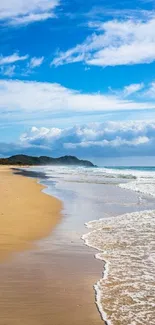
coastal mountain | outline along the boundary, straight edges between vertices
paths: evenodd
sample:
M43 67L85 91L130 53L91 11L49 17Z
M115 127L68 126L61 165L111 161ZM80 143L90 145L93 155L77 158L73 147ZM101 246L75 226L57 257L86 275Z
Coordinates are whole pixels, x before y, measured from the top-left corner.
M26 165L30 166L35 165L35 166L44 165L72 165L77 166L94 167L93 163L92 163L89 161L85 160L81 160L76 157L72 156L67 156L56 158L55 158L44 156L37 157L24 155L15 155L8 158L1 158L0 161L0 165Z

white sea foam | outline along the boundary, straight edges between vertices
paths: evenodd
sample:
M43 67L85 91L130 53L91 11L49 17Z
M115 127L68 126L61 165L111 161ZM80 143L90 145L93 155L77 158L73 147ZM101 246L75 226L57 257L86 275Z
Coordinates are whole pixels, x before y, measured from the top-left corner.
M50 166L45 166L43 170L42 166L40 170L45 172L47 177L51 180L54 180L62 182L80 182L101 184L105 184L110 183L115 184L122 188L132 190L137 192L151 195L155 197L155 171L147 171L128 169L123 169L101 168L88 168L84 167Z
M136 178L137 179L133 181L129 180L127 183L123 183L119 184L119 187L141 193L153 196L154 198L155 196L155 172L153 171L147 172L149 171L132 171L132 176L133 174Z
M137 175L136 171L125 170L121 170L105 168L94 168L67 166L44 166L40 167L42 168L38 167L34 169L36 170L45 172L46 176L51 180L63 181L72 182L80 182L102 184L111 183L118 184L122 182L131 181L137 179Z
M154 325L155 315L155 235L155 211L143 211L122 215L122 216L106 218L90 222L86 226L93 231L83 236L86 244L101 251L95 256L105 262L105 268L102 279L95 285L96 297L96 302L103 319L109 324L116 325L140 325L145 324Z
M155 171L151 170L146 170L126 169L113 169L108 168L104 169L104 173L106 173L115 177L119 178L120 185L119 183L118 185L120 188L131 190L140 193L141 193L155 197ZM126 180L124 181L126 182L121 182L122 179Z
M155 197L155 179L153 179L151 180L146 178L144 179L143 179L140 178L135 181L130 182L121 184L119 184L119 187L130 190L140 193L146 194Z

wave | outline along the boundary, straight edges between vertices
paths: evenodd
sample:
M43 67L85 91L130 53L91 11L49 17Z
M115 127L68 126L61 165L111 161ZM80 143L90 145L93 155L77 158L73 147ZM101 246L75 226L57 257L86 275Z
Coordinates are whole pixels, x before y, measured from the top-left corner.
M76 167L59 166L46 166L45 168L44 166L44 171L49 179L53 179L54 178L59 179L59 181L73 182L78 182L97 183L101 184L110 183L114 182L115 183L119 182L119 179L129 180L133 180L137 177L131 174L132 173L127 173L118 171L118 172L111 169L103 168L96 168Z
M120 173L120 169L111 169L107 168L106 170L108 174L110 174L115 173L118 178L119 178L119 182L118 186L124 189L126 189L141 193L155 197L155 172L154 168L148 169L148 168L135 169L125 169L121 170L121 175ZM122 183L120 180L124 178L126 181Z
M124 189L126 189L131 190L136 192L141 193L155 197L155 180L154 178L150 179L146 178L139 178L138 180L131 182L119 184L118 186Z
M137 212L115 217L111 217L90 222L86 226L93 231L82 237L86 245L90 246L100 251L100 253L96 254L96 258L104 261L104 267L103 278L99 280L95 286L96 296L96 302L100 313L108 325L134 325L145 324L154 325L155 313L155 239L154 235L155 229L155 211L149 211Z

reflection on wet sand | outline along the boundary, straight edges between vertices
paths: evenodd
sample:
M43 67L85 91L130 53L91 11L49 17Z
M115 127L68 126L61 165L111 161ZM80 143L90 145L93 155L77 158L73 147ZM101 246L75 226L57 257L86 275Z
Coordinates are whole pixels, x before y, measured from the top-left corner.
M76 255L70 253L62 254L52 252L36 251L33 252L21 254L11 262L0 267L0 289L1 294L0 303L0 325L17 325L22 323L24 325L52 325L77 325L82 324L101 325L102 323L94 302L94 296L93 285L96 280L97 273L100 271L101 264L93 263L92 255L87 255L87 252Z

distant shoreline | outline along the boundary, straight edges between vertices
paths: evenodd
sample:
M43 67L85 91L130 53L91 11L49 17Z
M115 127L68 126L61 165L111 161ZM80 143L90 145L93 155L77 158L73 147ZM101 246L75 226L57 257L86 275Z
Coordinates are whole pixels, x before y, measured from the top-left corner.
M47 165L60 166L64 165L67 166L76 166L91 167L95 167L95 165L91 162L87 160L81 160L74 156L64 156L56 158L54 158L46 156L40 156L40 157L24 155L16 155L6 158L0 158L0 165L8 165L27 166L42 166L44 165L49 166Z

